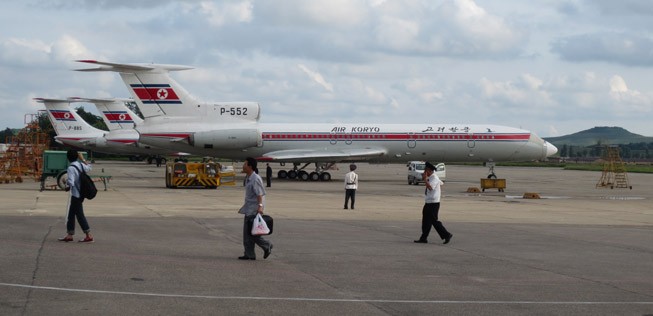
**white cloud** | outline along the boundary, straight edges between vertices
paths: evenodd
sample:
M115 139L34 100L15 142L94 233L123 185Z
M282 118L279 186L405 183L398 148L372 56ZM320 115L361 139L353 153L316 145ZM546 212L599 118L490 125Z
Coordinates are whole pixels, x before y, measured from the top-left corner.
M18 63L23 64L41 64L48 61L51 50L51 46L40 40L34 40L18 38L9 38L0 44L2 48L0 51L0 56L5 63L10 64Z
M333 86L333 85L327 82L326 81L321 74L315 71L309 70L306 66L302 64L298 64L297 66L304 72L309 76L309 78L321 86L327 91L332 92L334 91Z
M73 60L77 60L86 58L95 55L85 47L81 41L69 35L64 35L56 41L52 46L51 50L53 59L58 61L65 62L69 62Z
M610 87L610 92L613 93L620 93L627 92L628 90L627 86L624 79L620 76L616 75L611 78L609 83Z
M389 16L380 17L380 20L376 28L376 40L383 46L396 50L415 49L416 42L418 42L418 37L420 28L417 22Z
M202 1L198 5L198 9L200 13L206 16L208 21L211 25L219 27L229 23L251 22L253 16L252 12L253 8L253 3L250 1L228 1L224 2Z
M638 91L629 89L624 79L620 75L615 75L610 78L609 84L610 90L609 94L618 110L617 114L623 117L624 113L620 111L631 111L637 113L648 113L653 112L653 97L645 95Z
M273 1L265 1L257 2L255 10L265 19L276 25L283 26L290 26L314 28L324 28L325 31L337 29L348 31L366 21L369 7L365 1L361 0L342 0L320 1L288 0L283 2Z
M442 30L433 37L443 36L439 33L449 33L445 41L452 45L452 52L471 55L482 54L501 54L510 53L520 50L519 44L524 40L524 34L516 29L510 27L503 18L491 14L471 0L456 0L452 1L445 1L439 9L437 17L444 22Z

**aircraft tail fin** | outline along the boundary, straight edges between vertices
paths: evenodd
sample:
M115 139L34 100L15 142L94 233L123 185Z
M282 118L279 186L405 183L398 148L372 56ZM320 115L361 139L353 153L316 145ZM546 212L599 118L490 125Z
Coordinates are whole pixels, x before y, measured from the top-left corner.
M108 98L71 98L70 100L77 102L88 102L93 103L102 114L103 119L110 131L126 129L134 129L135 125L142 123L143 120L124 104L127 102L132 102L132 99Z
M126 64L103 62L92 60L76 60L79 62L98 65L98 68L78 69L76 70L89 72L96 71L110 71L119 73L123 81L129 90L145 118L164 115L179 116L183 116L188 115L188 108L201 103L196 98L188 93L185 89L169 76L169 71L176 71L193 69L193 67L180 65L158 64Z
M106 132L92 126L82 119L70 105L70 100L64 99L35 98L36 101L44 104L53 127L59 138L65 138L69 137L78 138L86 138L90 139L93 138L100 137Z

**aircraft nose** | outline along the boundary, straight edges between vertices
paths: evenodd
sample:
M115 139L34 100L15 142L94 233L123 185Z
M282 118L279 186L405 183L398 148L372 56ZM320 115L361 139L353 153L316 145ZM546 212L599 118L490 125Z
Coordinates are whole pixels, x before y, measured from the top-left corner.
M546 157L549 157L554 155L558 152L558 148L552 144L546 141L545 140L546 150Z

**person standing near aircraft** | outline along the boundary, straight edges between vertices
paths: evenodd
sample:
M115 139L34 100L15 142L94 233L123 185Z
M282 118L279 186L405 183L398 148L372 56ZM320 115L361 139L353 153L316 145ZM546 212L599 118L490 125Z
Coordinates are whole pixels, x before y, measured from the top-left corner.
M67 233L65 237L57 239L60 241L67 242L73 241L73 237L75 232L75 217L86 236L84 239L79 240L79 242L89 243L94 241L93 237L90 232L90 228L83 211L83 203L84 199L80 193L80 176L81 172L87 172L91 171L91 167L84 159L83 155L76 150L72 149L67 151L67 158L70 163L67 170L67 185L65 190L70 192L66 225Z
M444 244L448 244L453 236L443 225L438 219L438 214L440 206L441 190L441 186L444 184L435 173L436 167L429 162L426 162L423 177L425 184L425 203L422 212L422 233L419 239L414 241L416 243L428 243L427 239L432 226L435 228L441 239L444 239Z
M348 209L349 200L351 197L351 209L354 210L355 199L355 195L358 185L358 175L354 172L357 167L355 164L350 164L350 172L345 175L345 200L344 209Z
M273 172L271 167L270 166L268 162L266 165L266 183L267 181L266 187L271 187L272 172Z
M268 258L273 247L272 243L266 240L261 236L255 236L251 235L251 227L250 223L252 223L257 214L263 214L264 208L264 197L266 193L263 184L261 177L254 171L257 170L257 161L253 158L247 157L243 165L243 172L246 173L245 184L245 198L243 206L240 208L239 213L244 215L243 235L244 255L239 257L240 260L256 260L255 248L255 244L264 249L264 259Z

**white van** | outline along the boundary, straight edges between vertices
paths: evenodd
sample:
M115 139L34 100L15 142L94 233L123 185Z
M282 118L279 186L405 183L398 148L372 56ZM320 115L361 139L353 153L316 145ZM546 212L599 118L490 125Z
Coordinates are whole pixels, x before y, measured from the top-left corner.
M408 168L408 173L407 178L408 180L408 184L412 184L416 185L423 182L422 176L425 168L425 161L411 161L407 164ZM435 174L444 182L446 178L446 168L444 163L439 163L435 165L436 169Z

